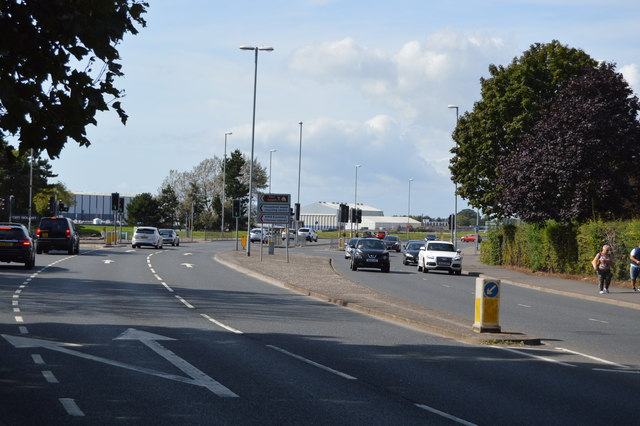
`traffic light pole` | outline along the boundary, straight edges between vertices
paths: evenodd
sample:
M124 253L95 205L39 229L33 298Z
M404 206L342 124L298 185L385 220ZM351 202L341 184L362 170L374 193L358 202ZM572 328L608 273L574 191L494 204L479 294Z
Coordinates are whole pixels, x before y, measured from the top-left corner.
M235 250L238 251L238 233L239 219L240 218L236 217L236 243Z

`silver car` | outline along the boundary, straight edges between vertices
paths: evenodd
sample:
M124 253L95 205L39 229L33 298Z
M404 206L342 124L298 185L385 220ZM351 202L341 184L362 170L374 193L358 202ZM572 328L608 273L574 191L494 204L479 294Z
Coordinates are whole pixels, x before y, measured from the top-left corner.
M345 246L345 259L347 259L351 258L351 254L354 249L355 249L357 242L360 238L351 238Z
M165 243L170 244L173 246L179 246L180 244L180 238L176 231L172 229L159 229L159 232L162 238L164 244Z
M132 239L132 248L139 248L142 246L151 246L157 249L163 249L163 240L157 228L153 227L142 226L135 228L134 233Z

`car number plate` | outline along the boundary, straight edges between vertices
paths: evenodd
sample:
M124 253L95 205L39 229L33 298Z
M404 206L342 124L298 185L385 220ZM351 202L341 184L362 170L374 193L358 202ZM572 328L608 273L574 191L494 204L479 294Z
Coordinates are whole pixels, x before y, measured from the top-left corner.
M377 262L377 259L366 259L367 262L371 262L372 263Z
M48 232L42 232L42 234L41 234L43 238L48 238Z
M449 266L450 264L450 263L445 261L442 261L438 262L438 265L441 266Z
M8 247L13 245L13 243L9 242L0 242L0 246L3 247Z

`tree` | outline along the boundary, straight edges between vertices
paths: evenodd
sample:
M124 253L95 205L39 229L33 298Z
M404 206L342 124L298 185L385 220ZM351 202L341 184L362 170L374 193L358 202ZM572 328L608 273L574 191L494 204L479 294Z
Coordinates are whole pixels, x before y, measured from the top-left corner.
M149 193L143 193L134 197L127 206L127 223L134 226L138 225L153 226L159 227L161 218L160 218L158 201Z
M565 88L561 89L549 109L543 112L540 119L518 144L516 150L502 158L496 183L500 190L497 198L503 211L529 222L539 222L549 219L563 222L582 221L591 218L611 219L617 217L628 217L639 211L635 201L638 187L630 177L634 175L640 155L640 124L637 119L640 104L621 74L615 73L615 65L603 63L596 68L587 69L583 75L570 79Z
M463 114L460 118L453 136L457 146L452 151L454 155L451 164L452 179L459 184L458 193L474 207L482 209L484 213L494 217L505 215L496 199L500 189L495 185L498 172L498 162L501 157L514 151L520 138L532 128L539 118L541 111L548 107L556 94L569 78L583 74L586 69L595 67L598 63L583 51L562 45L557 40L547 44L535 44L519 58L515 58L508 67L490 65L491 79L481 79L481 100L475 103L473 111Z
M18 136L20 152L26 152L30 147L39 152L45 149L51 158L58 157L68 138L74 139L81 147L90 145L85 128L91 124L96 125L95 113L113 108L124 125L127 117L118 100L124 94L114 86L114 78L123 76L116 46L127 33L137 34L136 23L144 27L146 23L142 16L149 4L135 0L85 1L79 0L5 0L0 3L0 26L2 34L0 43L0 131Z
M170 185L165 185L161 190L159 196L157 197L159 217L160 226L169 228L173 228L177 218L179 203L176 193Z
M59 182L53 185L49 185L34 195L33 202L33 206L36 213L41 216L45 216L53 214L49 207L49 202L51 198L54 198L56 202L62 201L65 205L69 206L75 203L74 194L69 191L63 183Z

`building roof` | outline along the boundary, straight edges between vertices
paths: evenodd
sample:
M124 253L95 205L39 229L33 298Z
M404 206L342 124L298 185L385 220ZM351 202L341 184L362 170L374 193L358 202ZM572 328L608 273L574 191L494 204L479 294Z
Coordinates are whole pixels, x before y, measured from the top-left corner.
M353 207L354 203L348 203L330 202L321 201L301 207L301 214L310 215L317 215L321 214L336 215L340 204L346 204L351 207ZM383 216L383 211L372 206L361 203L357 203L357 207L362 210L362 216Z

